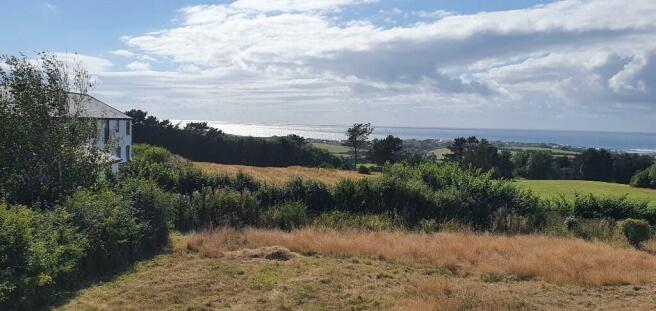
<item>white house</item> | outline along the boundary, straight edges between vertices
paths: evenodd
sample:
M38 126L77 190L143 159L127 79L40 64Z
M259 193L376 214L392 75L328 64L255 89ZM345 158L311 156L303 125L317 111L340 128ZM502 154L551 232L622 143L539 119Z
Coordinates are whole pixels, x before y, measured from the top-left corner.
M98 130L96 142L96 147L102 150L109 148L109 152L106 156L108 161L111 162L111 169L115 174L121 165L131 160L132 154L132 119L120 111L93 97L93 96L74 93L69 93L69 104L72 111L80 111L83 116L96 119L98 123Z

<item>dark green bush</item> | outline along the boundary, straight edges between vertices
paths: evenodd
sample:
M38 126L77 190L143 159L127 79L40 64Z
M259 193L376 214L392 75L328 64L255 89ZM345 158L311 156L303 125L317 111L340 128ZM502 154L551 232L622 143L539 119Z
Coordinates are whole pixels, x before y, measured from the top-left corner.
M295 201L297 202L287 202L272 207L265 211L261 215L259 224L264 227L273 228L278 228L284 230L291 230L299 228L303 226L308 222L307 209L305 205L301 202Z
M150 253L156 251L162 246L168 243L169 219L168 217L172 208L171 207L172 198L170 194L164 192L152 181L137 179L133 179L126 181L120 192L130 203L134 211L137 218L137 222L143 227L142 250L146 253Z
M54 291L58 289L64 289L76 283L76 272L89 244L87 239L82 235L78 234L68 220L68 215L62 211L36 212L22 206L8 206L0 201L0 310L31 310L52 301Z
M140 222L136 210L132 207L131 202L113 192L105 190L98 193L83 190L77 192L65 201L59 208L70 215L70 221L89 242L80 270L87 275L91 276L109 273L123 267L137 259L142 255L142 240L145 234L145 224Z
M363 174L367 174L367 175L371 173L371 171L369 167L365 165L362 165L358 166L358 173Z
M656 209L649 206L647 201L631 200L626 195L615 197L598 197L591 194L587 195L577 195L573 201L565 198L551 201L552 207L566 215L572 215L584 218L608 218L618 220L629 218L643 219L651 223L656 223Z
M440 165L433 163L422 163L415 167L411 167L399 164L388 166L381 177L376 179L347 180L339 182L334 190L335 209L357 213L370 214L392 213L401 216L411 226L416 225L421 219L456 220L463 223L468 223L479 229L486 230L491 229L494 213L501 208L511 215L523 217L526 227L538 230L544 222L544 211L540 200L531 193L520 189L508 182L492 180L489 174L483 174L477 171L464 170L452 164Z
M206 229L223 226L230 226L238 228L256 225L260 214L260 209L256 197L249 192L240 192L232 190L204 188L200 191L193 194L188 207L190 210L187 214L190 218L184 221L191 224L190 228L195 230Z
M651 234L651 229L649 225L646 221L642 220L634 219L626 219L621 223L620 227L624 235L632 246L639 248L641 243L649 239Z

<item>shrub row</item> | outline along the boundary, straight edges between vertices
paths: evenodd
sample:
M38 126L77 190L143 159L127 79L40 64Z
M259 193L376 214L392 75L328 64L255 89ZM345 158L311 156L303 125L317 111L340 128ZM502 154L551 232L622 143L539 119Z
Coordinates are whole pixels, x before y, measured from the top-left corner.
M168 229L166 211L171 208L169 194L162 191L151 181L129 180L117 192L109 189L79 190L51 210L41 211L21 206L11 206L0 202L0 268L0 310L30 310L51 302L57 298L56 291L74 288L84 282L122 269L136 260L148 256L162 247L168 240Z

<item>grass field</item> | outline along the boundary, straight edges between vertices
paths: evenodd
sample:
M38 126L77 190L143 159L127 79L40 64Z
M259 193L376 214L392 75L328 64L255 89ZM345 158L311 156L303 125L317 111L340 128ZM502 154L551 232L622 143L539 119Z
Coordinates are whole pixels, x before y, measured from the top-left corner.
M234 175L241 171L252 176L256 179L260 181L276 184L283 184L295 177L299 177L306 179L318 180L324 183L334 185L340 180L346 179L369 178L376 176L377 172L370 175L360 174L354 171L338 170L334 169L312 168L296 166L286 167L259 167L236 165L229 165L212 163L194 162L195 166L210 172L223 173Z
M332 144L322 143L312 143L312 145L319 148L324 149L334 154L337 154L342 155L347 154L350 150L350 148L345 146Z
M527 236L511 237L446 233L434 235L394 233L367 233L305 230L290 233L259 230L234 231L228 230L174 237L171 249L149 261L137 264L134 269L106 283L93 286L82 291L59 309L66 310L384 310L578 310L584 309L607 310L653 310L656 306L656 257L636 250L579 240Z
M591 194L602 197L607 196L616 196L627 195L630 199L645 200L650 201L650 206L656 206L656 190L640 188L634 188L627 185L612 183L590 181L572 180L517 180L516 183L529 189L544 198L555 199L563 195L567 198L573 199L576 194Z
M443 159L445 154L450 153L450 150L447 148L438 148L431 151L439 160Z
M519 146L515 147L507 147L502 149L512 151L510 152L523 150L530 151L548 151L555 155L574 156L580 153L580 152L568 150L554 148L542 147L523 147Z

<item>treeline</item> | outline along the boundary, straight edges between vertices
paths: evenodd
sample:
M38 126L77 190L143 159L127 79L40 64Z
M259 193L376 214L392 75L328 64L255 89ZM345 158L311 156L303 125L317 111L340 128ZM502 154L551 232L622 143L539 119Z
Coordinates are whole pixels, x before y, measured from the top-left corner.
M206 122L187 123L183 128L166 120L160 120L140 110L132 110L125 113L133 118L133 142L161 146L177 154L194 161L213 162L215 163L282 167L293 165L310 166L314 167L319 166L339 168L350 167L347 162L325 150L317 148L305 142L304 138L294 135L281 137L265 138L245 137L228 135L217 129L208 126Z
M547 150L523 150L512 153L506 150L501 150L484 139L470 138L457 138L448 148L451 152L445 155L445 161L456 163L462 167L477 168L486 171L490 171L495 178L559 179L575 179L612 182L627 184L634 178L636 186L646 184L644 180L650 180L648 168L654 164L654 158L650 156L627 153L616 153L603 149L590 148L578 154L570 156L556 155ZM642 172L639 177L634 177L638 172Z

